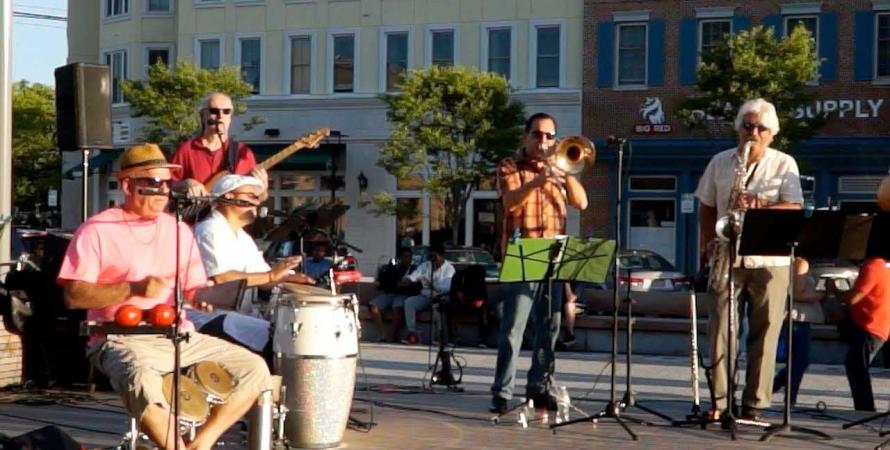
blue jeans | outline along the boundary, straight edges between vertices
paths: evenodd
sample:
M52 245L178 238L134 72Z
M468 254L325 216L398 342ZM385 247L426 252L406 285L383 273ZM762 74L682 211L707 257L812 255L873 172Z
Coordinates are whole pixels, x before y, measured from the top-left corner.
M809 356L811 333L811 324L807 322L794 321L792 325L792 349L791 372L791 406L795 405L800 385L805 372L809 364ZM783 324L777 350L777 362L784 364L786 361L786 356L787 324ZM783 367L776 375L773 382L773 394L785 387L787 378L787 367Z
M269 321L232 311L219 311L207 312L190 309L186 311L188 319L192 321L198 331L222 338L228 338L256 352L262 352L269 341L271 330Z
M514 283L502 303L503 314L499 324L498 337L498 353L494 381L491 390L493 396L508 400L512 399L515 381L516 363L521 347L523 334L531 312L534 334L531 366L528 373L526 389L526 395L531 396L543 393L545 389L544 379L553 376L554 356L554 347L559 333L560 325L564 283L553 281L552 286L552 294L549 306L545 299L547 287L541 283ZM548 305L552 314L552 320L547 323Z

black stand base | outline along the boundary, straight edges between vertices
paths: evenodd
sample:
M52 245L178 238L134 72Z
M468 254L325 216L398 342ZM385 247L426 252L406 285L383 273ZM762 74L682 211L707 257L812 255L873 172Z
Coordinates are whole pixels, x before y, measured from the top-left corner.
M692 426L699 426L703 429L706 429L708 425L720 423L720 419L713 419L709 418L707 413L703 414L702 413L700 405L694 403L690 414L687 414L684 420L675 420L670 424L675 427Z
M596 423L600 419L614 419L628 434L634 441L638 441L638 436L633 432L625 422L625 420L642 425L648 423L640 419L630 416L622 415L622 404L614 401L608 403L604 409L598 413L592 416L580 418L557 424L549 425L555 434L557 428L577 423L588 422Z
M829 435L817 430L807 428L788 424L782 424L778 425L771 425L760 439L763 442L767 442L773 438L784 434L797 433L813 435L825 440L829 440L834 439Z
M673 423L674 419L666 415L651 408L645 406L636 401L632 392L627 391L624 396L621 403L623 411L628 409L626 408L637 408L645 412L650 414L661 418L665 420L669 423ZM654 424L647 422L643 422L650 426Z
M848 429L852 427L860 425L871 421L883 418L890 416L890 411L886 411L888 412L881 413L865 418L855 421L847 423L842 426L842 429ZM882 437L885 434L881 434Z
M464 392L464 388L458 387L462 379L462 375L455 378L452 371L451 365L452 359L457 364L453 351L446 351L441 344L440 349L437 354L436 360L433 365L433 369L430 381L430 386L437 385L445 386L449 391L456 392Z

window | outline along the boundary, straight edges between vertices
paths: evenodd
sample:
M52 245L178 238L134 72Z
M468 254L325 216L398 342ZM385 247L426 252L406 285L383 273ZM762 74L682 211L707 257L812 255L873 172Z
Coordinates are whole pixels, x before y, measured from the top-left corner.
M396 33L386 33L386 72L385 76L386 86L386 91L395 91L402 80L407 70L408 64L408 32L398 32Z
M785 37L789 35L798 26L804 26L810 33L812 42L814 43L814 48L817 60L819 57L818 26L818 16L784 16ZM817 84L819 75L817 74L815 79L811 80L809 84Z
M159 12L166 13L171 11L171 0L146 0L146 7L148 12Z
M104 10L104 18L111 18L121 16L129 14L128 13L129 0L104 0L105 5Z
M206 39L198 41L198 56L200 69L219 69L221 62L221 41L218 39Z
M560 81L560 26L537 27L536 74L535 86L539 88L552 87L559 87Z
M877 31L876 36L877 40L876 51L876 76L880 79L886 79L890 78L890 14L879 14L877 17Z
M488 71L499 74L510 80L511 58L511 28L495 28L488 30Z
M160 63L164 64L166 66L170 66L173 45L167 45L151 44L144 47L143 53L144 57L144 70L143 72L146 78L150 67L155 64Z
M355 35L337 35L333 37L334 60L333 63L333 92L354 92L354 73L355 69L354 65Z
M700 26L700 34L698 54L700 60L702 55L707 53L721 40L731 34L731 20L703 20L699 22Z
M124 50L117 51L109 52L105 54L105 62L109 67L112 83L112 92L111 99L113 104L124 103L121 81L127 79L127 52Z
M239 39L240 50L239 54L242 80L253 86L252 94L259 94L261 81L261 55L262 43L261 38L243 38Z
M644 86L646 82L646 55L647 28L646 24L619 24L617 28L617 86Z
M435 30L431 32L431 64L436 66L447 67L454 65L454 54L455 46L453 30Z
M290 92L293 94L307 94L310 92L311 78L311 40L310 36L295 36L290 38L291 46Z

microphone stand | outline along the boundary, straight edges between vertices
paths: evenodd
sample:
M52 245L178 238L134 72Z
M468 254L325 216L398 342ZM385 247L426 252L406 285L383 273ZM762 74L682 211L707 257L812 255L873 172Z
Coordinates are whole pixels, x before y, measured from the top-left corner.
M174 284L175 306L175 317L172 337L174 348L174 357L173 388L174 396L173 403L174 425L176 433L174 447L175 450L179 450L180 436L179 432L180 414L180 399L181 355L180 341L184 340L188 341L188 335L181 335L182 318L184 303L184 299L182 291L180 272L180 250L181 244L180 233L180 229L182 222L181 208L182 204L179 199L172 197L174 204L174 212L176 221L175 232L175 267L174 271L175 277Z

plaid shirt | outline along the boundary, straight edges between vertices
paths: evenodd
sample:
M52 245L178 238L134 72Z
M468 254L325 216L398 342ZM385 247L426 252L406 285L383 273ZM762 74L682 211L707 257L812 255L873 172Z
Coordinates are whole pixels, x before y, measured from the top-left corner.
M524 204L515 206L513 210L507 210L506 205L500 242L502 251L506 249L507 239L512 236L517 227L520 231L520 235L525 238L544 237L552 237L565 232L567 210L565 196L561 191L559 187L551 183L546 183L543 187L535 190ZM502 199L505 192L514 190L533 180L548 165L545 161L521 159L517 157L508 157L501 162L497 169L497 187Z

